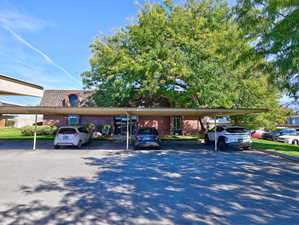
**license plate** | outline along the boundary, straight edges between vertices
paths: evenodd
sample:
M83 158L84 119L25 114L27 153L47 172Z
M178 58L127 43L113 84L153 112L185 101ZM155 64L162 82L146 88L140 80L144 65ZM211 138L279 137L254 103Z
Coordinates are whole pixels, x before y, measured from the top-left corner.
M63 136L63 140L66 140L70 137L67 136Z
M239 142L244 142L244 139L238 139Z

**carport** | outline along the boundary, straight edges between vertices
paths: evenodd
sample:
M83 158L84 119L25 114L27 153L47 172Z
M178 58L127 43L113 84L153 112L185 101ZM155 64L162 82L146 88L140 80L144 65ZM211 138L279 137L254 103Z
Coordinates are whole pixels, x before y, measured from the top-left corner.
M47 115L110 115L120 115L127 116L127 123L126 130L127 128L126 143L126 150L129 150L130 136L130 131L129 127L130 121L130 116L174 116L178 115L187 116L192 116L203 117L207 116L213 118L215 122L215 127L217 124L217 118L228 116L243 115L247 114L260 113L267 112L267 109L249 109L243 108L235 109L213 108L191 108L193 109L185 108L163 108L123 107L119 108L111 107L72 107L74 108L66 107L52 107L30 106L0 106L0 114L31 114L36 115L40 114ZM36 129L35 132L33 142L33 150L36 150ZM215 152L217 150L217 141L215 137ZM216 129L215 131L215 135L216 137Z

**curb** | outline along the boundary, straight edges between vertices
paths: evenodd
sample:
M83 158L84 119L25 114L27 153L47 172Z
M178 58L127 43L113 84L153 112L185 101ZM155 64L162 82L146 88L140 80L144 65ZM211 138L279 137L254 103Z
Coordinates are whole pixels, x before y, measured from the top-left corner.
M254 150L258 151L268 154L277 156L290 161L297 163L299 163L299 157L286 154L272 150L268 149L256 149Z

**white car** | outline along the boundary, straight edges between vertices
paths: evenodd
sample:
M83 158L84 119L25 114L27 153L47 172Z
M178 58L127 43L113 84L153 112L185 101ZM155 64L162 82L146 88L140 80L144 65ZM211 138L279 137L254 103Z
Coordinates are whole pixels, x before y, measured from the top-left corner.
M54 140L54 148L57 149L61 147L59 146L75 146L79 148L81 148L82 145L89 142L91 137L91 133L83 126L67 126L63 127L60 127L58 130Z
M285 134L287 135L282 135L277 137L276 140L276 141L285 143L290 144L299 145L299 135L297 134Z
M242 148L250 148L251 146L252 141L250 133L250 131L244 128L237 126L216 126L216 133L215 131L215 127L208 131L208 132L205 136L205 142L206 144L210 144L215 142L215 136L216 136L218 147L221 150L225 150L228 146Z

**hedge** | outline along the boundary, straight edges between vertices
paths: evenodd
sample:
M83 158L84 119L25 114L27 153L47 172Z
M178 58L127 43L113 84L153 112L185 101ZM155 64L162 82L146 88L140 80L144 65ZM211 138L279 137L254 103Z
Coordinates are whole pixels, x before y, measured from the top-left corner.
M95 130L96 126L96 125L92 123L89 123L85 125L86 129L90 132Z
M37 131L37 135L52 135L57 131L57 127L55 126L37 126L36 129L37 127L36 133ZM26 126L21 128L21 132L23 136L34 136L35 126Z
M110 125L98 125L97 128L101 133L107 135L111 134L112 130L112 126Z
M5 126L8 127L14 127L15 123L15 121L11 120L6 120L6 122Z

